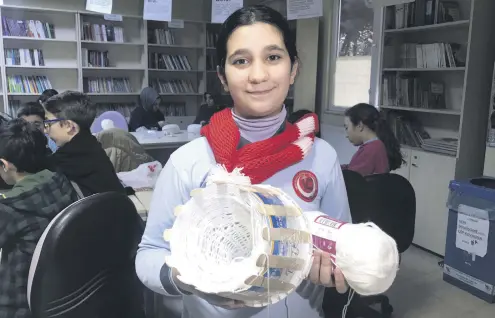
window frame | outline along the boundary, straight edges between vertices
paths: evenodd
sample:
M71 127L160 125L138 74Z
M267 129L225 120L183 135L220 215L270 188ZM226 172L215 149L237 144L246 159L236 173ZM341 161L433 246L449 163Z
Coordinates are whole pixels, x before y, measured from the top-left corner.
M330 19L331 26L330 33L330 43L328 55L328 69L330 73L326 87L328 100L325 103L324 112L330 114L337 114L342 115L350 106L333 105L333 102L335 94L336 72L340 36L341 4L343 0L332 0ZM379 84L381 80L381 76L380 72L382 60L381 59L381 45L383 37L383 28L384 8L379 2L373 9L374 13L373 18L373 41L371 55L371 69L370 76L369 103L378 107L379 91Z

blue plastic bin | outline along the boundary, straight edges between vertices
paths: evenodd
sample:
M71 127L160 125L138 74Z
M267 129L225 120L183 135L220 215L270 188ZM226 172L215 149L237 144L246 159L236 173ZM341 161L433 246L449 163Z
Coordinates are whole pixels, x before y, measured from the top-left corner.
M443 278L444 280L490 303L495 303L495 178L480 178L466 181L451 181L449 186L450 192L447 205L449 209Z

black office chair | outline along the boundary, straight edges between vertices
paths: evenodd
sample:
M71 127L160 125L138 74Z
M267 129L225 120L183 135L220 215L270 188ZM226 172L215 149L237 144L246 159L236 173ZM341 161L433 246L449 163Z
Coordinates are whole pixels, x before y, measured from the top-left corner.
M344 169L342 171L347 193L351 214L354 223L362 223L368 221L369 219L371 205L371 201L369 185L363 176L357 172L350 170Z
M388 173L386 174L377 174L366 176L365 179L368 183L373 202L370 211L370 220L395 239L398 247L399 253L405 252L412 243L415 228L416 202L415 193L413 188L407 179L397 174ZM357 317L370 318L390 318L394 308L390 305L388 297L384 295L378 295L370 297L359 297L357 301L352 304L353 310ZM369 307L373 304L381 304L381 313Z
M373 202L371 197L372 193L369 184L360 173L350 170L344 169L342 171L347 193L353 223L361 223L369 221L374 212L370 210L373 209ZM335 288L326 288L323 303L323 309L326 318L341 318L343 307L348 303L348 293L342 294L338 293ZM357 300L355 296L347 313L348 318L359 317L354 315L354 305Z
M28 302L34 318L46 318L50 317L65 318L144 318L143 289L136 275L134 263L137 247L144 230L144 224L138 215L133 203L127 196L117 193L102 193L85 198L66 208L52 221L44 232L36 248L31 265L28 284Z

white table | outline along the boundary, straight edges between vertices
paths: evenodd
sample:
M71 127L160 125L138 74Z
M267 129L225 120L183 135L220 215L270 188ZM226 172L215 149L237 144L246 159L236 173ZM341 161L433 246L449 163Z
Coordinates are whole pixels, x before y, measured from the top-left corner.
M131 132L137 138L139 143L147 150L154 149L158 149L177 148L201 136L197 134L191 134L184 130L181 130L180 133L172 135L167 135L161 131L135 132Z

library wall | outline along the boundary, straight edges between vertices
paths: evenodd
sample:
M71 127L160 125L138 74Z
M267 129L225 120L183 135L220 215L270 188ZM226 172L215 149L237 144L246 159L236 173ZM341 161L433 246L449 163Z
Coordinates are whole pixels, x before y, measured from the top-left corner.
M2 66L2 85L4 94L0 108L11 114L24 103L35 100L38 92L51 87L60 91L71 90L81 90L89 94L102 112L109 109L121 111L127 116L136 103L141 89L147 86L155 87L162 97L163 110L167 117L194 117L202 101L204 91L212 93L218 105L231 105L231 96L224 92L216 75L214 41L220 25L209 23L211 12L211 0L190 0L174 1L172 18L185 21L183 26L174 28L163 22L142 20L143 1L113 1L112 13L123 15L123 21L107 21L102 14L85 11L86 0L6 0L1 10L7 32L3 32L1 50L5 50L7 58ZM319 52L317 47L319 18L290 21L291 26L296 34L301 63L298 76L286 102L289 109L315 109L317 57ZM285 14L286 10L286 1L246 0L245 5L264 3ZM47 29L41 31L42 35L23 34L31 21ZM24 21L24 26L17 28L18 21ZM50 26L55 35L49 34Z
M81 11L85 11L86 4L86 0L4 0L2 4L7 5L25 7L66 10ZM173 18L195 21L208 21L209 16L206 16L203 7L204 0L181 0L173 2L172 13ZM114 0L112 13L117 14L142 16L143 6L143 0ZM190 9L194 7L194 11Z
M166 115L179 117L172 120L181 123L192 121L202 100L202 93L206 88L204 81L206 22L193 21L206 21L201 0L190 0L174 1L172 17L186 21L183 29L176 29L173 43L163 41L159 42L147 33L160 32L165 33L168 28L166 23L142 20L143 1L113 1L112 13L123 15L123 22L104 20L102 14L85 11L86 0L63 1L65 0L5 0L2 9L2 18L11 20L11 26L15 25L14 21L26 21L33 20L35 24L39 22L42 27L52 27L56 37L44 32L39 36L24 36L21 30L14 27L12 33L2 37L2 50L5 49L6 59L2 69L2 90L5 95L0 106L3 111L13 114L20 105L36 99L38 91L51 87L60 91L71 90L82 90L89 94L102 112L109 109L121 111L126 117L136 104L140 90L147 86L155 86L162 96L162 109ZM147 62L153 58L177 58L168 69ZM165 89L172 85L182 88L179 95ZM29 83L27 91L21 83ZM111 77L111 84L105 81ZM190 10L193 6L198 10Z

